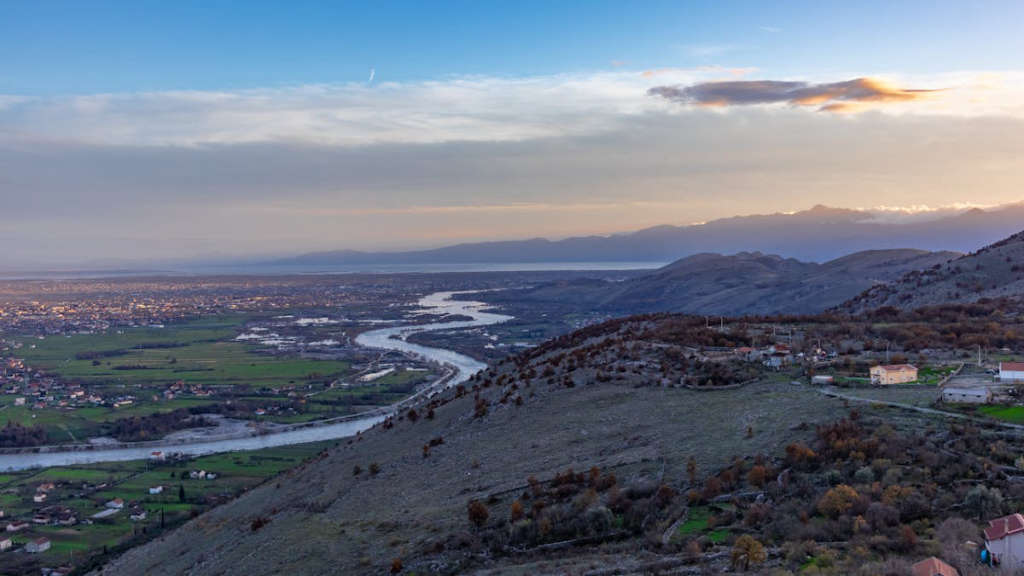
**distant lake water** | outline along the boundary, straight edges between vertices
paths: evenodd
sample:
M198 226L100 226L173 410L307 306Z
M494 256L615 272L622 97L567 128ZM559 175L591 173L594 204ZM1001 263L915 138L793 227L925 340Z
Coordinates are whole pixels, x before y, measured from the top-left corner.
M476 272L577 271L643 270L660 268L669 262L633 261L615 261L599 262L587 261L583 262L466 263L384 264L380 265L362 264L343 265L273 264L210 265L178 266L141 270L115 269L36 271L0 271L0 279L7 280L34 279L59 279L154 276L209 276L216 275L261 276L355 274L441 273Z

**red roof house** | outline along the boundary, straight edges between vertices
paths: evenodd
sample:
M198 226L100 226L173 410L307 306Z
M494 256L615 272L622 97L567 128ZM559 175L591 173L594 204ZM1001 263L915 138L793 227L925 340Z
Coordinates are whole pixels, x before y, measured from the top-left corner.
M935 557L931 557L912 565L912 572L913 576L959 576L959 572L953 567L947 563Z

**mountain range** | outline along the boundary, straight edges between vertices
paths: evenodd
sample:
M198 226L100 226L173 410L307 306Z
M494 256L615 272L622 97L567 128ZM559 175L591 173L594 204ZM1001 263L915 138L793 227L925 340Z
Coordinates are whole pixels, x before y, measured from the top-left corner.
M312 266L479 263L600 262L641 262L664 263L704 252L731 253L755 250L810 262L826 262L855 252L910 247L924 250L966 252L1018 232L1024 219L1024 202L985 210L978 208L930 219L906 221L888 221L876 212L821 206L798 212L724 218L701 224L678 226L664 225L619 235L576 237L560 240L536 239L459 244L435 249L403 252L365 252L346 250L313 253L277 260L273 264Z
M890 249L858 252L820 264L756 252L743 252L731 255L705 253L686 257L648 274L620 281L588 278L555 281L524 289L495 292L482 296L490 302L507 306L555 305L589 311L601 311L616 315L656 312L676 312L731 315L786 313L815 313L837 306L875 285L898 280L906 273L943 265L962 254L948 251L935 252L907 249Z

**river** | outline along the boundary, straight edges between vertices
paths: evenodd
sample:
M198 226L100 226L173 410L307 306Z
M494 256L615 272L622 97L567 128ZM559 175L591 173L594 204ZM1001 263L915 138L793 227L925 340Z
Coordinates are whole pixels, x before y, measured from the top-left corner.
M104 462L147 459L154 450L200 455L231 451L252 450L348 437L371 427L386 418L390 411L384 410L366 416L328 424L314 425L270 434L177 443L148 443L138 446L68 450L57 449L32 453L0 454L0 470L13 471L39 467L64 466ZM450 377L445 377L422 389L410 398L415 398L465 381L487 365L471 357L449 350L410 343L405 339L416 333L486 326L507 321L513 317L484 311L485 304L481 302L452 300L453 296L461 292L438 292L426 296L419 301L420 314L451 314L470 317L470 320L396 326L364 332L356 338L356 343L364 347L399 351L441 364L449 368ZM392 407L392 411L410 400L406 399Z

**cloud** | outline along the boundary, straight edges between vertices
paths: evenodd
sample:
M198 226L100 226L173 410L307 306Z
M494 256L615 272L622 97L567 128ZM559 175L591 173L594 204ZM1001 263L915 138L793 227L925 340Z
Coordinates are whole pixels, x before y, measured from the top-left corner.
M862 77L840 82L814 84L800 81L777 81L771 80L749 81L720 81L699 83L687 86L660 86L649 89L648 93L670 100L706 106L728 106L785 103L796 106L817 106L821 111L838 112L852 111L869 104L918 101L939 90L931 89L908 89L894 87L878 79Z

